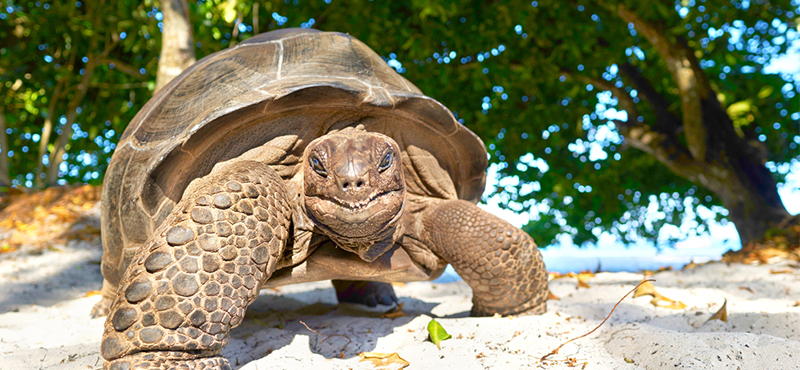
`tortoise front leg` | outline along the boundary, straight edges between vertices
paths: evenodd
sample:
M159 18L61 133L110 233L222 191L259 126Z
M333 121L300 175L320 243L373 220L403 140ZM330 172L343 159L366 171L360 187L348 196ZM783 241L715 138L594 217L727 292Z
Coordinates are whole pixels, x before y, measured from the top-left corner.
M544 313L546 309L547 289L547 274L541 254L533 240L528 234L496 216L484 211L473 204L462 200L447 200L431 206L423 215L423 239L434 253L448 262L473 290L473 301L472 316L486 316L498 313L504 315L515 314L528 311L537 314Z
M231 369L228 361L220 356L221 348L229 342L229 330L242 322L246 307L256 299L260 286L273 272L288 240L291 212L287 192L279 176L267 165L250 161L219 163L208 176L193 181L173 212L137 252L121 283L105 324L101 353L106 360L103 369L160 369L164 368Z

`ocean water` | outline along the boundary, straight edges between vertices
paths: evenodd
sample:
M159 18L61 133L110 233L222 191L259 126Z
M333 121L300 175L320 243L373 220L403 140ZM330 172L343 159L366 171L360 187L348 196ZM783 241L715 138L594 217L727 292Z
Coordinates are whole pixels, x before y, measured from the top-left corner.
M595 271L620 272L618 271L635 272L645 270L655 270L668 267L679 269L690 263L702 263L721 260L722 254L730 250L737 250L741 247L731 243L719 243L719 244L694 247L663 247L658 249L651 245L618 246L594 247L579 248L575 247L544 249L542 253L548 270L562 273L588 270Z
M696 237L674 245L657 248L651 244L639 244L628 246L618 243L604 243L599 246L553 245L541 250L548 271L564 273L570 272L591 271L620 272L636 272L644 270L656 270L667 267L678 269L690 263L702 263L721 260L722 254L730 250L739 250L740 246L738 237L727 240L720 240L707 237ZM434 281L438 283L454 282L461 279L452 267L448 266L442 276Z

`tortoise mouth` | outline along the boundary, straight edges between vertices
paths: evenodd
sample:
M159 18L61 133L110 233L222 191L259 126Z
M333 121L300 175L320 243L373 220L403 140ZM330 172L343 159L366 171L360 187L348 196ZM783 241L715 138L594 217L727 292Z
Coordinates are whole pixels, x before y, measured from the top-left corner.
M360 212L365 211L372 205L376 204L376 201L381 197L386 196L390 196L394 193L401 191L399 190L390 190L375 194L366 199L355 201L346 200L339 197L334 196L326 197L320 197L320 198L333 203L340 207L345 208L353 212Z
M327 233L340 239L349 240L359 240L372 239L391 226L403 209L404 201L404 189L384 191L365 199L356 201L346 200L337 197L327 196L307 196L305 200L307 213L313 222Z

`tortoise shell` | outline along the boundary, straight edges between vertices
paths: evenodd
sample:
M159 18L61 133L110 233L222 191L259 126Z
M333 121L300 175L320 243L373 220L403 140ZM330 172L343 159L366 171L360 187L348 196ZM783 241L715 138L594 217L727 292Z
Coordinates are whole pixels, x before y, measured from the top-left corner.
M233 47L207 56L190 67L155 94L137 114L122 135L105 175L102 199L103 276L111 283L118 284L133 255L171 211L190 182L209 173L216 163L240 156L253 148L267 146L268 162L285 180L293 176L305 148L313 139L347 126L362 125L368 131L379 132L393 138L400 146L408 195L413 196L478 201L484 189L487 158L485 146L477 136L458 122L447 108L425 95L415 86L397 73L378 55L363 43L346 34L305 29L285 29L255 36Z

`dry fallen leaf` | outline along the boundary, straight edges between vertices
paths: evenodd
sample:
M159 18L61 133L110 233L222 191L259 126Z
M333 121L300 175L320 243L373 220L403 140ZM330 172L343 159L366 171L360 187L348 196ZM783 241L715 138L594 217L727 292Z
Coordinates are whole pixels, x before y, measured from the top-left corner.
M642 284L635 290L633 297L634 298L636 298L640 296L647 295L655 296L657 293L653 284L649 282L646 282Z
M594 273L589 271L583 271L579 273L576 273L570 272L565 275L568 277L577 277L583 280L587 280L592 277L596 277Z
M548 291L548 300L560 300L560 298L552 293L549 289Z
M643 272L646 277L650 277L656 274L657 273L667 271L673 271L673 267L671 266L661 266L658 270L652 271L654 270L644 270Z
M713 315L706 321L706 323L712 320L719 320L725 322L727 322L727 311L726 307L727 303L727 300L725 299L721 308Z
M4 241L15 247L32 246L36 249L40 250L55 242L60 242L77 237L87 239L93 239L100 235L98 229L80 231L80 236L71 233L85 223L84 215L100 201L101 187L87 185L77 187L73 186L55 187L30 193L16 192L0 195L0 228L8 229L10 232Z
M90 290L92 291L88 291L84 296L85 297L89 297L96 296L101 294L101 291L99 290Z
M657 292L653 284L649 282L647 282L639 286L634 293L634 298L645 295L649 295L654 298L649 302L653 305L657 307L673 309L682 309L687 307L683 302L673 300L666 297Z
M410 363L402 358L396 353L391 353L363 352L359 354L361 358L360 362L367 362L372 363L375 369L390 369L394 370L406 368Z
M794 272L792 270L787 268L787 269L778 270L774 269L770 269L770 274L790 274Z
M406 313L402 311L404 304L405 303L399 303L397 306L387 311L383 314L382 313L381 318L390 318L392 319L400 317L407 316L407 314Z
M5 245L0 246L0 253L5 253L12 252L18 249L18 247L17 246L13 246L8 243L3 244Z
M573 277L577 278L577 288L590 288L587 282L589 279L595 276L595 274L591 272L587 271L583 271L579 273L568 272L565 276L569 277Z

